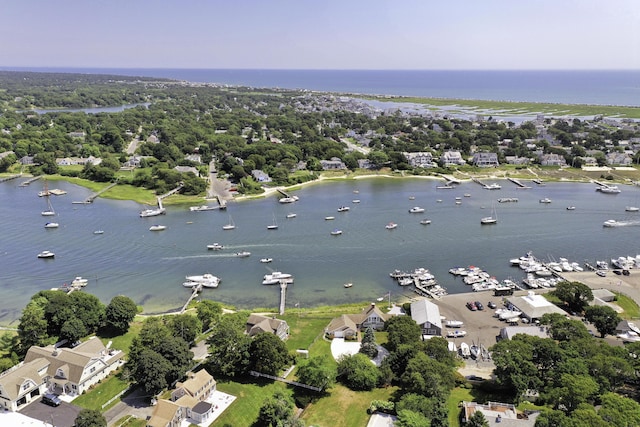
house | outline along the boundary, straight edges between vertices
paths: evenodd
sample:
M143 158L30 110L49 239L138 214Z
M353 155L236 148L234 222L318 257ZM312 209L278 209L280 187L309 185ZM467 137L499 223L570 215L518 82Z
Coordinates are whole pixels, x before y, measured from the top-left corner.
M466 164L465 160L462 157L459 151L446 151L441 156L440 160L445 167L458 165L462 165Z
M199 172L197 168L190 166L175 166L174 169L175 170L181 173L191 173L195 175L195 176L199 176Z
M407 160L409 164L413 167L418 167L427 168L434 167L433 158L431 153L427 152L405 152L403 154Z
M347 169L346 165L343 163L341 159L334 157L329 160L320 160L320 164L321 164L323 170L340 170Z
M539 412L526 411L522 412L517 410L513 404L493 402L489 402L485 404L480 404L476 402L470 402L462 401L463 410L462 419L463 423L468 422L471 416L477 411L482 412L490 427L495 427L509 426L518 427L533 427L538 416Z
M505 159L508 164L517 165L527 165L530 163L530 159L526 157L512 156L505 156Z
M332 337L343 338L356 336L357 332L366 329L370 327L377 330L383 329L385 321L391 316L384 313L373 303L359 314L344 314L339 317L332 320L325 330L325 334Z
M423 336L441 336L442 332L442 322L439 309L437 305L426 299L411 302L411 317L421 328Z
M545 314L550 313L557 313L565 316L567 313L549 301L542 295L538 295L531 291L530 290L526 296L513 296L507 299L508 304L518 309L522 313L521 317L527 318L531 322L538 320Z
M472 161L475 166L482 167L498 167L499 165L498 158L496 153L482 152L478 152L473 155Z
M147 427L179 427L187 418L197 424L206 423L211 417L214 407L212 403L208 401L212 394L216 389L216 382L213 378L207 371L203 369L195 373L189 373L187 381L176 383L176 388L172 391L170 400L162 399L158 400L151 416L147 422Z
M286 321L278 319L274 317L268 317L256 314L251 314L247 320L245 332L252 337L259 333L265 332L274 334L284 341L289 337L289 326Z
M191 154L186 156L185 155L185 160L187 160L193 162L197 164L202 164L201 155L199 154Z
M42 357L49 362L46 380L47 388L61 394L79 395L86 391L93 385L105 378L124 363L122 351L107 349L98 338L94 337L73 348L63 348L52 345L45 347L32 346L27 352L23 363L28 363Z
M258 182L270 182L272 181L268 174L261 170L255 169L251 171L251 173L254 179Z
M633 159L627 153L614 152L606 154L606 158L607 164L612 165L628 166L633 163Z
M0 374L0 408L11 411L16 411L48 391L53 391L59 394L80 395L93 385L102 380L124 363L123 359L124 353L118 350L110 350L105 347L100 340L94 337L73 348L62 348L52 345L45 347L32 346L28 351L23 362Z
M552 154L543 154L540 158L540 162L542 166L566 166L566 161L564 157L554 153L550 153Z

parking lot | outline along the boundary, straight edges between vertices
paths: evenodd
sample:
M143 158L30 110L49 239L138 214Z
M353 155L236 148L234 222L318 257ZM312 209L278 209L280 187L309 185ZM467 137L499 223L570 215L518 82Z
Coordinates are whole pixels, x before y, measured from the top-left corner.
M42 421L57 427L71 427L74 425L74 421L81 409L78 407L63 401L59 406L55 407L50 406L43 403L42 403L40 399L34 401L21 410L20 409L20 414Z

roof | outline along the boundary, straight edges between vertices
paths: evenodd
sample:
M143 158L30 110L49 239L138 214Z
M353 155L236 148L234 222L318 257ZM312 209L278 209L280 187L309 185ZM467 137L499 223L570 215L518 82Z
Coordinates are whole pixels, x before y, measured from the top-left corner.
M183 388L192 396L197 395L200 390L208 384L213 381L214 385L215 381L211 375L204 369L203 369L195 373L190 374L190 377L186 381L177 383L175 388Z
M212 406L213 406L212 403L202 401L198 403L190 410L194 413L199 414L204 414L211 410Z
M173 402L167 400L161 399L154 408L153 412L150 419L148 420L146 425L149 427L166 427L174 418L177 412L180 408L180 406Z
M358 325L362 324L365 320L373 314L377 315L379 317L384 321L388 320L390 316L384 313L373 303L369 307L363 310L363 312L358 315L350 315L351 319L355 321Z
M547 300L544 296L529 292L529 294L525 296L515 296L508 298L508 302L509 302L516 307L526 316L531 319L537 319L548 313L556 313L566 315L566 312Z
M258 333L263 332L275 333L282 324L286 325L286 321L278 319L274 317L268 317L256 314L251 314L248 319L246 323L246 332L252 336Z
M536 419L539 414L538 412L530 413L517 411L514 405L505 403L491 402L484 404L480 404L476 402L463 402L464 419L468 420L472 416L475 411L480 411L485 417L490 427L534 427Z
M426 299L422 299L411 303L411 318L419 325L423 325L428 322L435 326L442 328L442 321L440 315L439 307L437 305Z
M45 358L38 358L12 368L4 372L0 377L0 387L12 401L17 399L20 395L22 385L27 381L31 380L37 385L42 384L42 377L38 372L48 367L49 363Z
M548 328L543 326L536 326L530 325L528 326L510 326L501 328L500 332L500 336L507 339L512 339L515 335L520 334L524 334L532 336L536 336L542 338L549 338Z
M341 330L350 329L356 332L357 328L356 323L351 319L350 315L343 314L339 317L332 319L326 330L330 333L334 331Z

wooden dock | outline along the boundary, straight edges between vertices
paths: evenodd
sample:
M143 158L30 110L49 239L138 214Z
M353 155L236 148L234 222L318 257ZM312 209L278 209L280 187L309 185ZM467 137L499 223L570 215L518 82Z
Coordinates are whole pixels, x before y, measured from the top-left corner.
M279 314L282 315L285 313L286 293L287 286L288 286L286 281L281 281L280 286L280 303Z
M531 187L524 184L518 180L514 178L508 177L507 179L516 185L520 188L525 189L530 189Z
M119 183L116 181L103 189L95 193L94 193L88 197L83 201L79 202L71 202L74 204L88 204L93 203L94 200L100 196L100 195L114 187Z
M17 174L19 175L14 175L6 177L0 178L0 182L6 182L17 178L21 176L21 174ZM25 186L21 184L20 186ZM39 178L38 176L37 178ZM27 183L26 185L28 185Z
M186 310L191 301L198 296L198 295L202 290L202 286L203 285L199 284L192 287L193 291L191 295L178 313L183 314Z

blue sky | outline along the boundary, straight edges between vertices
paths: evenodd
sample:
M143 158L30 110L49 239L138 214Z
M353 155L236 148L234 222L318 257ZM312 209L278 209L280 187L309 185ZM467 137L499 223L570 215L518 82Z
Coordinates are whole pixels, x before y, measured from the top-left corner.
M60 0L0 0L3 19L0 28L0 66L11 67L201 68L308 69L640 69L640 0L368 0Z

